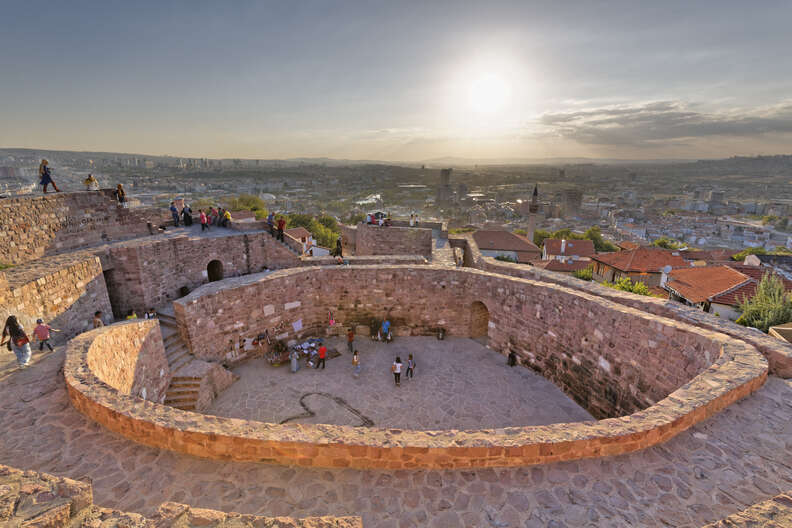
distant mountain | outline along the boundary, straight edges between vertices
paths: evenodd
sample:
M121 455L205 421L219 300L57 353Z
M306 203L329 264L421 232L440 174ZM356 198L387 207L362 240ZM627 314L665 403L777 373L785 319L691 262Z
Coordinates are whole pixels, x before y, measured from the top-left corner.
M502 159L492 158L472 158L450 157L441 157L424 160L418 163L429 165L463 166L482 165L488 166L495 165L571 165L590 164L611 165L630 164L628 165L643 164L694 163L701 159L667 159L645 160L576 157L568 158L561 157L549 158L506 158Z

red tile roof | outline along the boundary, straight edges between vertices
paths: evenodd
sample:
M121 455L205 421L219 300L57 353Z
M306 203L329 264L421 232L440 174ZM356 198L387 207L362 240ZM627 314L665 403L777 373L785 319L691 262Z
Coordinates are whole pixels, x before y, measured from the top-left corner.
M730 261L733 255L739 252L738 250L723 248L711 250L684 250L679 252L685 259L693 261L696 260L702 260L711 263L715 262L722 263Z
M296 228L292 228L284 230L284 234L285 233L297 239L306 238L310 237L311 233L307 229L303 227L298 227Z
M473 237L480 250L487 250L520 251L537 253L541 251L536 245L525 237L507 231L497 230L479 230L473 233Z
M547 255L560 255L567 256L590 257L595 254L594 243L590 240L566 240L565 250L562 253L562 239L544 239L544 247Z
M732 268L749 277L750 280L736 288L714 296L709 300L712 302L732 306L736 306L745 299L750 299L755 295L757 285L764 275L773 272L764 267L754 266L747 266L737 263L728 265ZM792 292L792 281L781 278L785 288L788 292Z
M624 250L629 250L636 249L642 246L634 242L625 240L618 243L617 244L618 246Z
M641 247L632 250L609 253L600 253L593 256L592 259L614 268L623 272L660 273L665 266L669 264L672 268L683 267L690 267L689 263L677 254L672 254L672 251L658 248L650 248Z
M698 303L706 301L712 297L726 292L750 281L750 277L730 267L721 265L702 267L682 268L673 270L669 273L666 287L693 303Z
M550 271L561 272L565 272L569 273L585 269L592 264L590 261L570 260L563 262L557 259L550 259L546 260L533 260L529 263L535 266Z

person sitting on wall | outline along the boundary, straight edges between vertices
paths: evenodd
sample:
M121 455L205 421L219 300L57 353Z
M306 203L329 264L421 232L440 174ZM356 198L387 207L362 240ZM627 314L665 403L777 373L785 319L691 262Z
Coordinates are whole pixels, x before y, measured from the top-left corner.
M177 227L179 226L179 212L175 205L175 202L172 201L170 204L170 208L169 209L172 215L173 220L174 222L174 226Z
M87 178L84 180L84 184L86 188L86 191L97 190L99 186L98 181L92 174L89 174Z
M232 217L229 210L224 210L222 220L221 226L227 228L228 228L230 224L232 221Z
M126 317L126 320L130 320L137 319L137 316L133 309L130 309Z

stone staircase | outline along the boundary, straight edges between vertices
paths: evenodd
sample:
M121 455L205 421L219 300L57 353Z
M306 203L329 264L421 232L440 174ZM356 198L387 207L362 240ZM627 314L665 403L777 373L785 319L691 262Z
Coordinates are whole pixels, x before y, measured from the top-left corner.
M171 383L167 390L164 403L173 407L185 410L195 410L199 394L199 389L201 381L201 377L179 376L179 371L184 369L193 361L193 357L179 334L176 320L172 312L172 307L168 306L157 311L167 359L172 377Z

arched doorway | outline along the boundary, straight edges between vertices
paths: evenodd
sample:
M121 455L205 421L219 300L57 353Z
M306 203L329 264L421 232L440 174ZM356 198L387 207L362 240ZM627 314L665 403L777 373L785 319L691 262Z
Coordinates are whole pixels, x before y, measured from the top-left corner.
M486 338L488 334L489 318L489 313L485 304L479 301L477 301L472 303L471 310L471 314L470 337L474 339L481 338Z
M221 261L217 260L213 260L208 263L207 268L207 275L210 282L222 280L223 278L223 266Z

